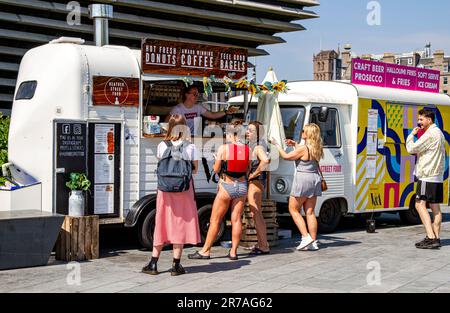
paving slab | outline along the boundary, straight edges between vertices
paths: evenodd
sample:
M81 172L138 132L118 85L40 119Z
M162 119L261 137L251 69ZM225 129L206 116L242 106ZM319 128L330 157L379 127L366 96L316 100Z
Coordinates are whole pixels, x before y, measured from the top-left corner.
M419 250L414 247L414 243L424 237L422 225L403 227L396 226L379 228L375 234L368 234L362 229L341 230L334 234L319 235L321 249L317 251L295 251L300 237L280 241L278 246L272 248L271 254L262 256L250 256L247 249L239 249L239 260L231 261L226 256L228 250L219 246L213 247L212 260L189 260L186 255L200 248L190 247L185 249L181 262L187 271L186 275L172 277L169 271L172 260L172 251L166 249L162 252L158 266L160 274L153 276L141 273L141 269L149 260L151 253L132 247L120 249L102 249L100 259L77 263L68 263L56 261L53 256L47 266L0 271L0 292L70 292L147 293L168 292L181 293L185 292L206 293L210 292L227 293L261 292L265 293L292 292L325 292L374 292L412 292L450 292L450 241L444 238L450 238L450 222L446 221L442 227L442 235L444 246L439 250ZM375 278L379 279L379 284L373 282ZM73 282L78 276L79 284Z

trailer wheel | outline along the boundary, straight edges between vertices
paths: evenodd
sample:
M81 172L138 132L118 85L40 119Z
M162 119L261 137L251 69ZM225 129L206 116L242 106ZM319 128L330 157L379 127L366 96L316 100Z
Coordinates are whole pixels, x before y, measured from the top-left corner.
M334 231L337 227L339 223L342 216L340 205L340 202L336 199L332 199L334 200L329 200L324 203L321 208L318 218L318 227L319 232L324 233L330 233Z
M138 233L138 238L140 243L143 247L148 249L152 249L153 245L153 237L155 226L155 221L156 211L155 209L148 212L143 221L139 224Z
M411 199L410 203L409 208L410 209L406 210L399 211L399 215L401 220L404 224L411 225L416 225L421 224L421 220L419 215L415 207L415 194Z
M210 223L210 219L212 210L212 206L211 204L207 204L205 205L204 205L198 209L199 225L202 242L203 244L206 239L206 238ZM220 224L219 232L214 242L214 243L218 241L223 235L225 231L226 225L225 220L223 219Z

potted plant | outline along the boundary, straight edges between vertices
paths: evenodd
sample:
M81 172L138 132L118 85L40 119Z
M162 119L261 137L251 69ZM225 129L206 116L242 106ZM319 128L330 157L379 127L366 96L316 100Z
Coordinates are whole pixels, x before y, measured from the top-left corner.
M67 182L66 185L71 191L69 199L69 216L84 216L85 202L84 191L88 191L91 185L91 183L87 178L85 174L81 173L70 173L70 181Z
M8 117L4 117L0 111L0 168L3 164L8 162L8 152L7 154L8 146L8 134L9 130L10 118ZM7 183L8 182L7 178L3 174L1 170L0 171L0 187L4 187Z

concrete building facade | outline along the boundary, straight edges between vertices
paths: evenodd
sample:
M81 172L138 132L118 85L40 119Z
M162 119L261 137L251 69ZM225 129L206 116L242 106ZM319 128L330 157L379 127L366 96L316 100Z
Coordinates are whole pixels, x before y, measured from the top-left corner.
M11 108L20 61L27 50L62 36L84 38L86 44L93 44L93 22L89 17L88 6L93 3L101 3L113 5L113 17L109 22L109 43L113 45L123 45L133 48L140 48L142 38L149 37L157 39L229 46L247 48L250 56L259 56L269 54L260 45L276 44L286 42L278 35L281 33L306 30L301 24L293 22L319 17L310 9L320 3L316 0L232 0L103 0L93 1L79 0L75 1L63 0L0 0L0 110L7 110Z

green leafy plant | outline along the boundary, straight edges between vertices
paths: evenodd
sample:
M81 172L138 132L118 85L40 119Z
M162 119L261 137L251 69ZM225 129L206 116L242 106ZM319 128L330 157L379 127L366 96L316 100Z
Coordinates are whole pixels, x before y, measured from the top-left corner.
M0 169L3 164L8 162L8 137L10 121L10 117L4 116L0 113ZM1 169L0 172L0 186L4 185L6 181L5 177L2 176Z
M85 174L81 173L71 173L70 176L70 181L66 182L66 186L71 190L81 190L86 191L90 189L91 183L87 178Z

